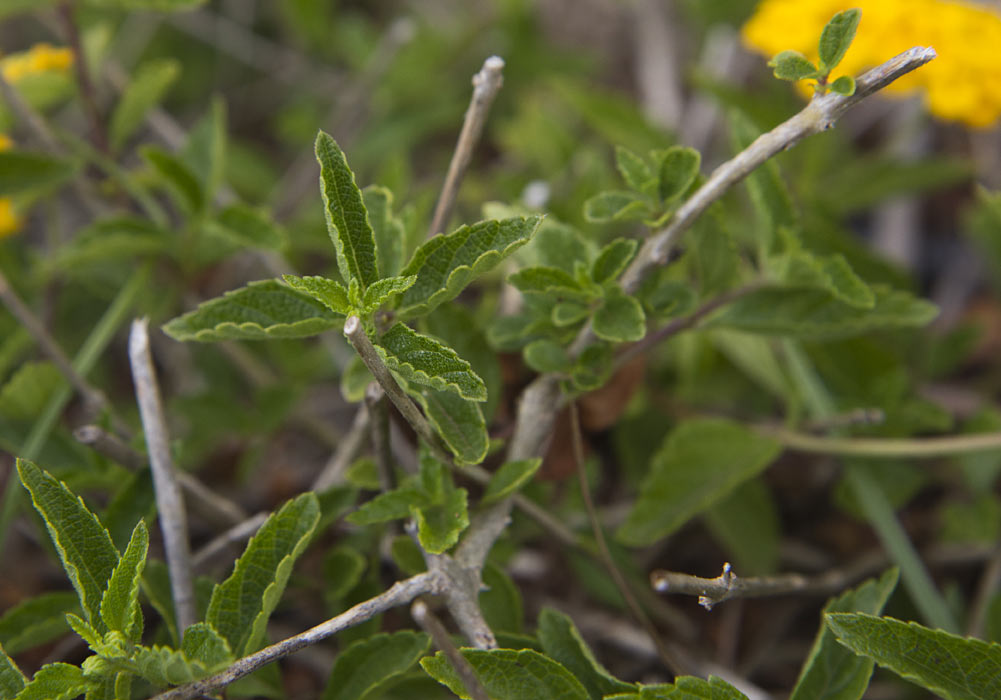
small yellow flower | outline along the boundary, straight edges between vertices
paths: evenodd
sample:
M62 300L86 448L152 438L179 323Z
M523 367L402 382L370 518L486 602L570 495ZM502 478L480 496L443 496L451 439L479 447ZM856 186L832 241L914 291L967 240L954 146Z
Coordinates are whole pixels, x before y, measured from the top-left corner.
M914 46L932 46L939 55L933 62L889 85L882 93L901 96L923 90L928 111L941 118L959 121L974 127L990 127L1001 115L1001 62L998 50L1001 45L1001 13L969 2L946 0L763 0L742 31L744 41L751 48L771 56L787 49L798 50L814 60L817 56L817 41L824 26L836 12L855 7L862 9L862 20L854 42L835 72L857 75Z
M11 83L15 83L30 75L51 71L65 71L73 64L73 52L67 48L57 48L45 43L39 43L27 51L9 55L0 61L0 70L7 81Z
M20 230L22 226L23 222L21 218L15 210L10 198L0 198L0 239L7 237Z
M0 133L0 152L8 150L13 147L13 142L7 134Z

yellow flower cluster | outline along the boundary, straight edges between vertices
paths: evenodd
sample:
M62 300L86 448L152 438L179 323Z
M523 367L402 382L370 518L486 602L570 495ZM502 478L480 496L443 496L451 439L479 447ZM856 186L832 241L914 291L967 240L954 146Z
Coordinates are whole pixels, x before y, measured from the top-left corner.
M15 210L12 201L6 197L0 197L0 239L4 238L20 230L22 224L22 220ZM0 133L0 151L8 150L12 145L11 139L5 134Z
M917 89L923 89L928 110L940 118L959 121L971 126L985 128L993 125L1001 114L1001 14L985 5L946 0L857 0L846 2L835 0L762 0L755 13L743 27L742 36L748 46L770 56L788 49L800 51L813 61L817 60L817 43L823 26L838 12L855 7L862 9L861 22L854 42L832 78L842 74L857 75L914 46L932 46L939 56L927 65L888 86L882 93L900 95L912 94Z
M46 43L39 43L27 51L9 55L0 60L0 70L7 81L14 84L26 76L49 71L65 71L73 64L73 52L67 48L56 48Z

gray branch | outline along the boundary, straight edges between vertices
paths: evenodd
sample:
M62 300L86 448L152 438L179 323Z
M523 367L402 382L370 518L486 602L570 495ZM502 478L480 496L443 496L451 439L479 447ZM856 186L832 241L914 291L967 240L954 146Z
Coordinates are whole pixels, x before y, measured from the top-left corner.
M185 508L171 456L167 428L149 347L148 318L133 321L129 342L129 355L133 378L149 455L155 494L177 618L178 631L182 631L195 622L197 618Z

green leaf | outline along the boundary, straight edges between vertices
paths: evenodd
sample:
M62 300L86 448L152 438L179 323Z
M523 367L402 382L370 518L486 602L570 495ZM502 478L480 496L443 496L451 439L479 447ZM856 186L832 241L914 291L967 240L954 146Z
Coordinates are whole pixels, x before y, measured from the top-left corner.
M722 224L720 217L712 216L712 209L709 214L702 217L695 223L688 238L689 242L691 267L698 279L700 291L703 298L710 297L732 287L740 265L740 258L732 237L727 229Z
M761 472L777 457L781 449L777 441L759 435L738 424L724 420L707 419L685 421L670 433L653 459L650 470L643 482L638 500L617 533L618 540L632 546L646 546L672 533L693 517L731 493L737 486Z
M176 246L176 239L172 233L158 228L146 219L130 216L114 216L95 222L75 235L73 239L60 246L48 262L54 270L72 273L77 272L84 266L114 262L125 264L140 256L162 256L166 258L172 255Z
M7 609L0 618L0 645L10 654L17 654L53 640L69 632L65 614L81 612L77 594L67 591L60 591L40 595L23 601Z
M606 295L594 315L593 320L593 330L598 337L612 342L638 341L646 335L646 323L645 314L641 305L635 298L628 296L616 287L606 290Z
M12 149L0 152L0 196L6 196L59 183L71 177L77 168L75 163L43 154Z
M359 583L367 565L367 558L353 547L346 545L339 545L329 550L324 556L323 565L323 576L324 596L327 601L337 601L341 599Z
M591 276L594 282L600 284L617 278L631 260L638 246L637 240L618 238L603 247L593 264L591 268Z
M483 401L487 398L486 387L482 379L472 371L470 364L461 358L450 348L429 337L418 333L402 323L397 323L379 338L376 349L389 368L404 378L409 383L417 384L444 391L451 391L469 400Z
M239 339L252 340L275 338L299 338L313 336L337 326L343 320L324 305L306 294L294 290L276 280L265 280L251 283L244 287L203 303L195 310L174 319L163 326L163 331L176 340L208 342Z
M27 361L20 366L0 390L0 416L14 420L36 420L54 395L66 386L66 382L57 368L48 361Z
M585 319L590 313L588 306L574 301L560 302L553 306L551 314L551 320L554 325L558 327L563 327L575 324Z
M789 700L859 700L868 686L873 668L873 662L855 655L837 643L833 632L828 625L822 622L809 656L803 667ZM877 580L871 580L830 600L824 608L824 613L845 612L880 613L896 586L899 575L898 569L890 569Z
M405 253L406 231L402 221L393 215L392 210L393 195L387 188L378 186L368 186L362 190L363 201L372 227L377 250L378 268L381 274L387 276L397 275L402 267Z
M345 518L350 523L362 526L411 517L411 509L429 504L429 499L425 493L411 486L407 486L382 493L365 503Z
M1001 697L1001 645L927 628L915 623L861 613L827 613L825 618L839 642L858 654L872 659L881 666L949 700L991 700Z
M357 403L363 400L368 384L375 380L371 373L358 355L353 355L342 372L340 379L340 388L343 398L350 403Z
M426 506L412 507L412 511L418 525L418 538L424 550L432 554L442 554L452 547L458 540L459 536L469 525L467 506L467 493L465 489L453 487L447 490L441 502Z
M549 700L588 700L587 692L578 680L565 668L555 661L533 650L495 649L491 650L461 649L462 655L471 665L484 688L493 700L523 700L527 698L545 698ZM422 659L420 664L426 672L461 698L470 698L461 681L445 656L439 651L435 656Z
M704 516L707 524L714 537L726 550L736 569L746 576L774 574L778 563L781 531L777 506L768 488L761 479L752 479L739 486L734 492L708 509Z
M434 388L408 385L407 390L421 405L429 421L455 456L458 464L479 464L486 456L489 446L489 437L480 403L465 399L453 392L438 390Z
M116 151L120 149L128 139L143 122L147 114L163 97L180 72L180 64L174 59L155 59L143 63L135 71L130 82L126 87L116 105L110 121L108 136L111 147Z
M4 649L0 644L0 700L14 700L15 696L24 688L27 683L27 679L20 670Z
M649 218L653 213L648 200L642 195L629 191L604 191L588 199L584 205L584 216L587 221L598 223L603 223L615 221L638 220Z
M847 75L837 77L830 85L830 89L839 94L845 96L850 96L854 94L856 88L856 84L854 78Z
M483 379L487 392L487 400L481 406L484 417L488 420L492 417L502 395L502 387L501 366L496 351L491 348L476 316L467 307L457 304L447 304L437 308L434 313L422 319L422 330L438 339L455 350L458 355L469 362L474 372Z
M286 585L295 561L307 545L319 519L320 511L317 496L311 492L307 492L285 504L277 513L273 513L249 542L244 553L238 560L231 576L214 588L205 620L226 639L234 653L241 656L256 650L263 639L268 618L277 605Z
M204 3L207 0L88 0L89 4L108 7L115 7L128 10L179 11L191 10Z
M638 192L648 193L649 188L655 183L655 176L643 158L623 146L616 146L615 150L616 164L619 171L625 181L630 187Z
M103 592L120 558L107 531L92 512L88 510L81 499L73 494L66 486L29 461L17 459L17 468L21 481L30 493L35 507L43 518L69 579L77 593L87 620L102 632L107 631L101 618L100 609Z
M712 675L706 680L701 678L689 676L684 676L676 679L674 691L666 695L655 694L650 697L668 697L672 700L748 700L744 694L722 679ZM641 697L646 698L646 687L641 692Z
M669 202L682 196L689 188L699 173L701 156L697 150L687 147L675 146L664 151L660 157L659 182L658 192L663 202Z
M811 62L799 51L787 50L779 53L768 62L768 66L773 68L774 76L779 79L793 81L819 77L820 73L815 65Z
M486 505L508 497L517 491L530 481L541 465L541 458L534 458L530 459L518 460L506 462L493 474L481 500L481 505Z
M876 300L871 309L859 309L839 301L826 291L820 290L767 287L756 291L731 303L706 324L709 326L726 327L759 334L801 337L817 340L852 336L875 330L924 326L934 318L938 311L935 305L905 292L874 284L871 288Z
M635 690L635 686L616 679L598 662L569 617L551 608L544 608L539 616L537 633L547 655L561 664L583 685L592 700L598 700L607 695Z
M566 351L560 344L548 339L541 339L528 344L524 349L523 353L526 364L531 368L540 373L557 372L566 372L571 368L573 363Z
M855 308L870 309L875 305L875 295L866 283L858 277L842 255L815 256L803 251L796 251L784 255L778 260L777 273L783 281L791 286L805 286L826 290L837 299Z
M381 307L393 296L404 292L414 284L417 278L414 274L410 276L388 277L379 280L372 284L365 292L362 299L362 313L369 314Z
M146 162L151 166L163 184L169 191L186 214L192 215L203 211L206 203L206 196L202 186L194 172L190 168L182 159L158 147L150 146L145 146L140 149L140 153Z
M508 282L524 293L551 296L568 297L578 299L587 299L592 295L584 289L574 276L557 267L539 266L522 269L508 277Z
M495 632L508 632L514 634L521 634L523 626L523 604L521 595L517 586L503 569L491 561L487 561L482 572L483 587L480 592L478 602L488 626ZM504 647L513 647L498 638L498 644Z
M825 74L837 66L841 61L853 40L860 21L861 12L857 9L849 9L835 15L823 29L818 46L821 68Z
M32 678L16 696L16 700L69 700L85 693L96 686L96 682L85 677L83 670L79 667L64 663L50 663L39 669Z
M198 622L188 627L184 632L181 648L182 653L190 660L202 666L207 672L211 672L232 662L234 657L228 643L212 626L205 622Z
M402 276L417 275L417 282L401 296L398 314L401 318L409 318L427 313L439 305L456 297L464 287L529 241L543 220L540 216L481 221L472 225L465 225L450 234L434 236L418 248L402 272Z
M335 246L339 270L345 281L357 280L362 290L379 279L375 238L361 194L343 153L332 137L320 130L315 143L316 158L320 164L321 190L329 234Z
M356 641L338 655L335 661L322 700L359 700L410 669L428 650L431 641L425 634L411 631L402 631L391 634L377 634L365 639Z
M126 638L134 642L138 642L142 632L142 618L139 606L138 595L142 573L145 565L149 539L148 531L144 521L140 520L135 527L125 552L119 561L111 576L102 598L100 608L101 617L109 630L121 632Z
M273 221L266 210L249 206L240 202L227 207L205 223L212 233L225 239L241 247L269 250L278 250L284 247L286 242L285 232Z
M354 311L348 296L348 291L339 283L333 280L319 276L298 277L290 274L284 274L282 279L293 289L305 293L323 304L334 313L348 315Z
M226 119L226 104L220 97L214 97L206 113L191 129L184 147L179 155L199 183L204 193L205 203L212 202L224 179L228 133Z

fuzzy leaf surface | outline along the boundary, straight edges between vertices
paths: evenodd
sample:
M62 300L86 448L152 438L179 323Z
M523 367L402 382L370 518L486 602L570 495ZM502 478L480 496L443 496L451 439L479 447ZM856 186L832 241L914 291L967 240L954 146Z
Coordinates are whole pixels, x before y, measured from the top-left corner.
M606 291L606 295L593 317L593 328L596 335L600 338L613 342L623 342L640 340L646 335L646 319L642 306L636 299L621 292L619 288L615 287Z
M0 648L0 700L13 700L18 693L24 688L27 682L26 678L1 645Z
M639 192L646 192L649 187L655 180L653 172L643 158L623 146L615 146L616 167L629 187Z
M820 629L789 700L857 700L861 698L869 684L874 664L872 660L856 655L838 643L831 628L822 621ZM876 580L870 580L828 602L822 613L858 612L878 615L895 588L899 575L897 569L892 569Z
M379 279L376 245L374 235L360 190L340 148L331 136L321 131L318 135L315 144L316 157L320 165L321 191L329 234L335 246L338 266L345 281L357 280L362 290Z
M30 462L18 458L17 467L21 481L30 493L36 509L42 516L69 579L77 593L86 618L102 632L107 631L99 613L104 590L119 560L119 555L113 544L108 532L93 513L88 510L81 499L75 495L61 482Z
M163 331L176 340L210 342L225 340L257 340L273 338L300 338L313 336L335 327L342 319L323 304L305 293L294 290L276 280L262 280L203 303L195 310L173 319L163 326Z
M414 285L417 279L415 275L409 276L400 276L383 278L374 283L366 290L362 299L362 312L366 314L373 312L382 306L393 296L404 292Z
M822 31L819 43L819 56L823 70L829 71L839 64L850 46L853 40L861 18L861 12L857 9L849 9L835 15L827 24Z
M109 630L121 632L127 639L137 642L142 632L138 596L141 578L145 564L149 541L148 531L144 521L140 520L134 529L128 545L112 574L103 595L100 606L101 617Z
M442 303L453 299L472 281L495 266L499 262L529 241L542 221L542 217L532 216L482 221L472 225L465 225L450 234L434 236L419 247L401 273L402 276L417 275L417 282L402 295L398 313L401 318L408 318L428 313Z
M538 618L538 635L547 655L561 664L584 686L592 700L600 700L604 695L633 691L636 686L621 681L610 674L598 661L581 636L570 617L551 608L544 608Z
M669 434L652 460L650 469L642 484L639 497L617 534L619 541L632 546L648 545L672 533L690 519L729 494L740 484L758 474L778 456L781 447L777 441L759 435L738 424L726 420L706 419L685 421Z
M590 295L572 275L560 268L545 266L536 266L522 269L508 277L508 281L523 293L538 294L547 296L552 295L580 299L587 299Z
M817 77L818 73L817 67L798 51L788 50L779 53L769 61L768 66L773 68L774 77L783 80L796 81L804 79Z
M659 180L659 193L662 200L668 202L682 196L689 188L699 173L701 156L697 150L688 147L674 146L665 151L660 161Z
M144 63L136 69L130 82L126 87L112 114L108 134L110 144L113 150L119 150L142 123L150 109L159 103L180 72L180 64L174 59L155 59Z
M573 364L565 349L557 342L547 339L541 339L530 343L524 348L523 354L526 364L531 368L541 373L554 372L567 372Z
M858 654L872 659L878 664L948 700L989 700L1001 697L1001 645L972 638L966 638L940 630L927 628L915 623L861 613L827 613L825 618L839 642Z
M293 275L285 274L282 279L292 288L308 295L325 305L329 309L337 314L348 315L352 312L352 305L349 299L348 290L338 282L321 276L298 277Z
M205 677L227 665L234 659L226 641L207 623L199 622L186 629L181 649L174 649L164 646L136 647L134 662L141 676L157 687L182 684Z
M542 462L541 458L531 458L533 459L515 460L504 463L493 475L480 502L484 505L504 499L516 492L523 486L528 483L540 467Z
M484 688L493 700L523 700L527 698L546 698L550 700L588 700L587 691L569 671L557 662L533 650L495 649L491 650L461 649L462 655L471 665ZM422 659L420 664L426 672L461 698L470 698L457 674L442 653L438 652L435 656Z
M471 365L450 348L429 337L418 333L402 323L397 323L379 338L376 349L388 367L406 379L408 383L417 384L444 391L451 391L466 399L484 402L487 398L486 387L482 379L472 371Z
M469 526L467 490L454 487L447 491L439 503L414 509L413 514L418 525L418 538L424 550L432 554L443 554L458 541L459 535Z
M871 286L875 299L872 309L859 309L843 303L824 290L781 288L763 288L731 303L706 325L731 328L752 333L808 338L812 340L839 338L862 334L873 330L924 326L939 313L934 304L905 292L878 285Z
M60 591L43 594L23 601L5 611L0 619L0 645L10 654L18 654L62 636L69 631L66 621L66 613L81 613L78 597L74 592Z
M413 508L429 505L430 501L422 491L412 487L401 487L378 495L363 504L355 511L346 517L347 522L357 525L366 525L390 521L409 517Z
M47 664L39 669L34 676L15 697L16 700L69 700L85 693L95 687L96 683L86 678L80 667L64 663L59 662Z
M360 700L385 683L409 670L427 652L431 641L425 634L412 631L402 631L391 634L379 634L354 642L336 657L322 700Z
M459 464L479 464L486 456L489 446L489 437L480 402L464 399L455 392L438 390L431 387L407 384L407 392L420 403L429 421L454 455Z
M584 205L584 215L586 220L597 223L605 223L614 221L639 220L649 217L652 212L649 204L646 198L639 194L629 191L614 190L601 192L587 200Z
M238 560L231 576L214 588L205 619L229 644L234 653L241 656L256 650L264 635L268 618L277 605L286 585L295 561L304 550L319 519L320 509L316 495L309 491L288 502L277 512L272 514L249 542L244 553Z
M606 281L615 279L625 268L631 260L638 246L637 240L620 238L611 242L602 248L594 262L591 269L591 276L594 282L600 284Z
M378 186L367 186L362 191L363 201L368 212L369 220L372 227L376 244L379 272L385 276L393 276L398 274L402 267L406 248L406 232L402 221L393 215L392 209L393 197L389 189Z

